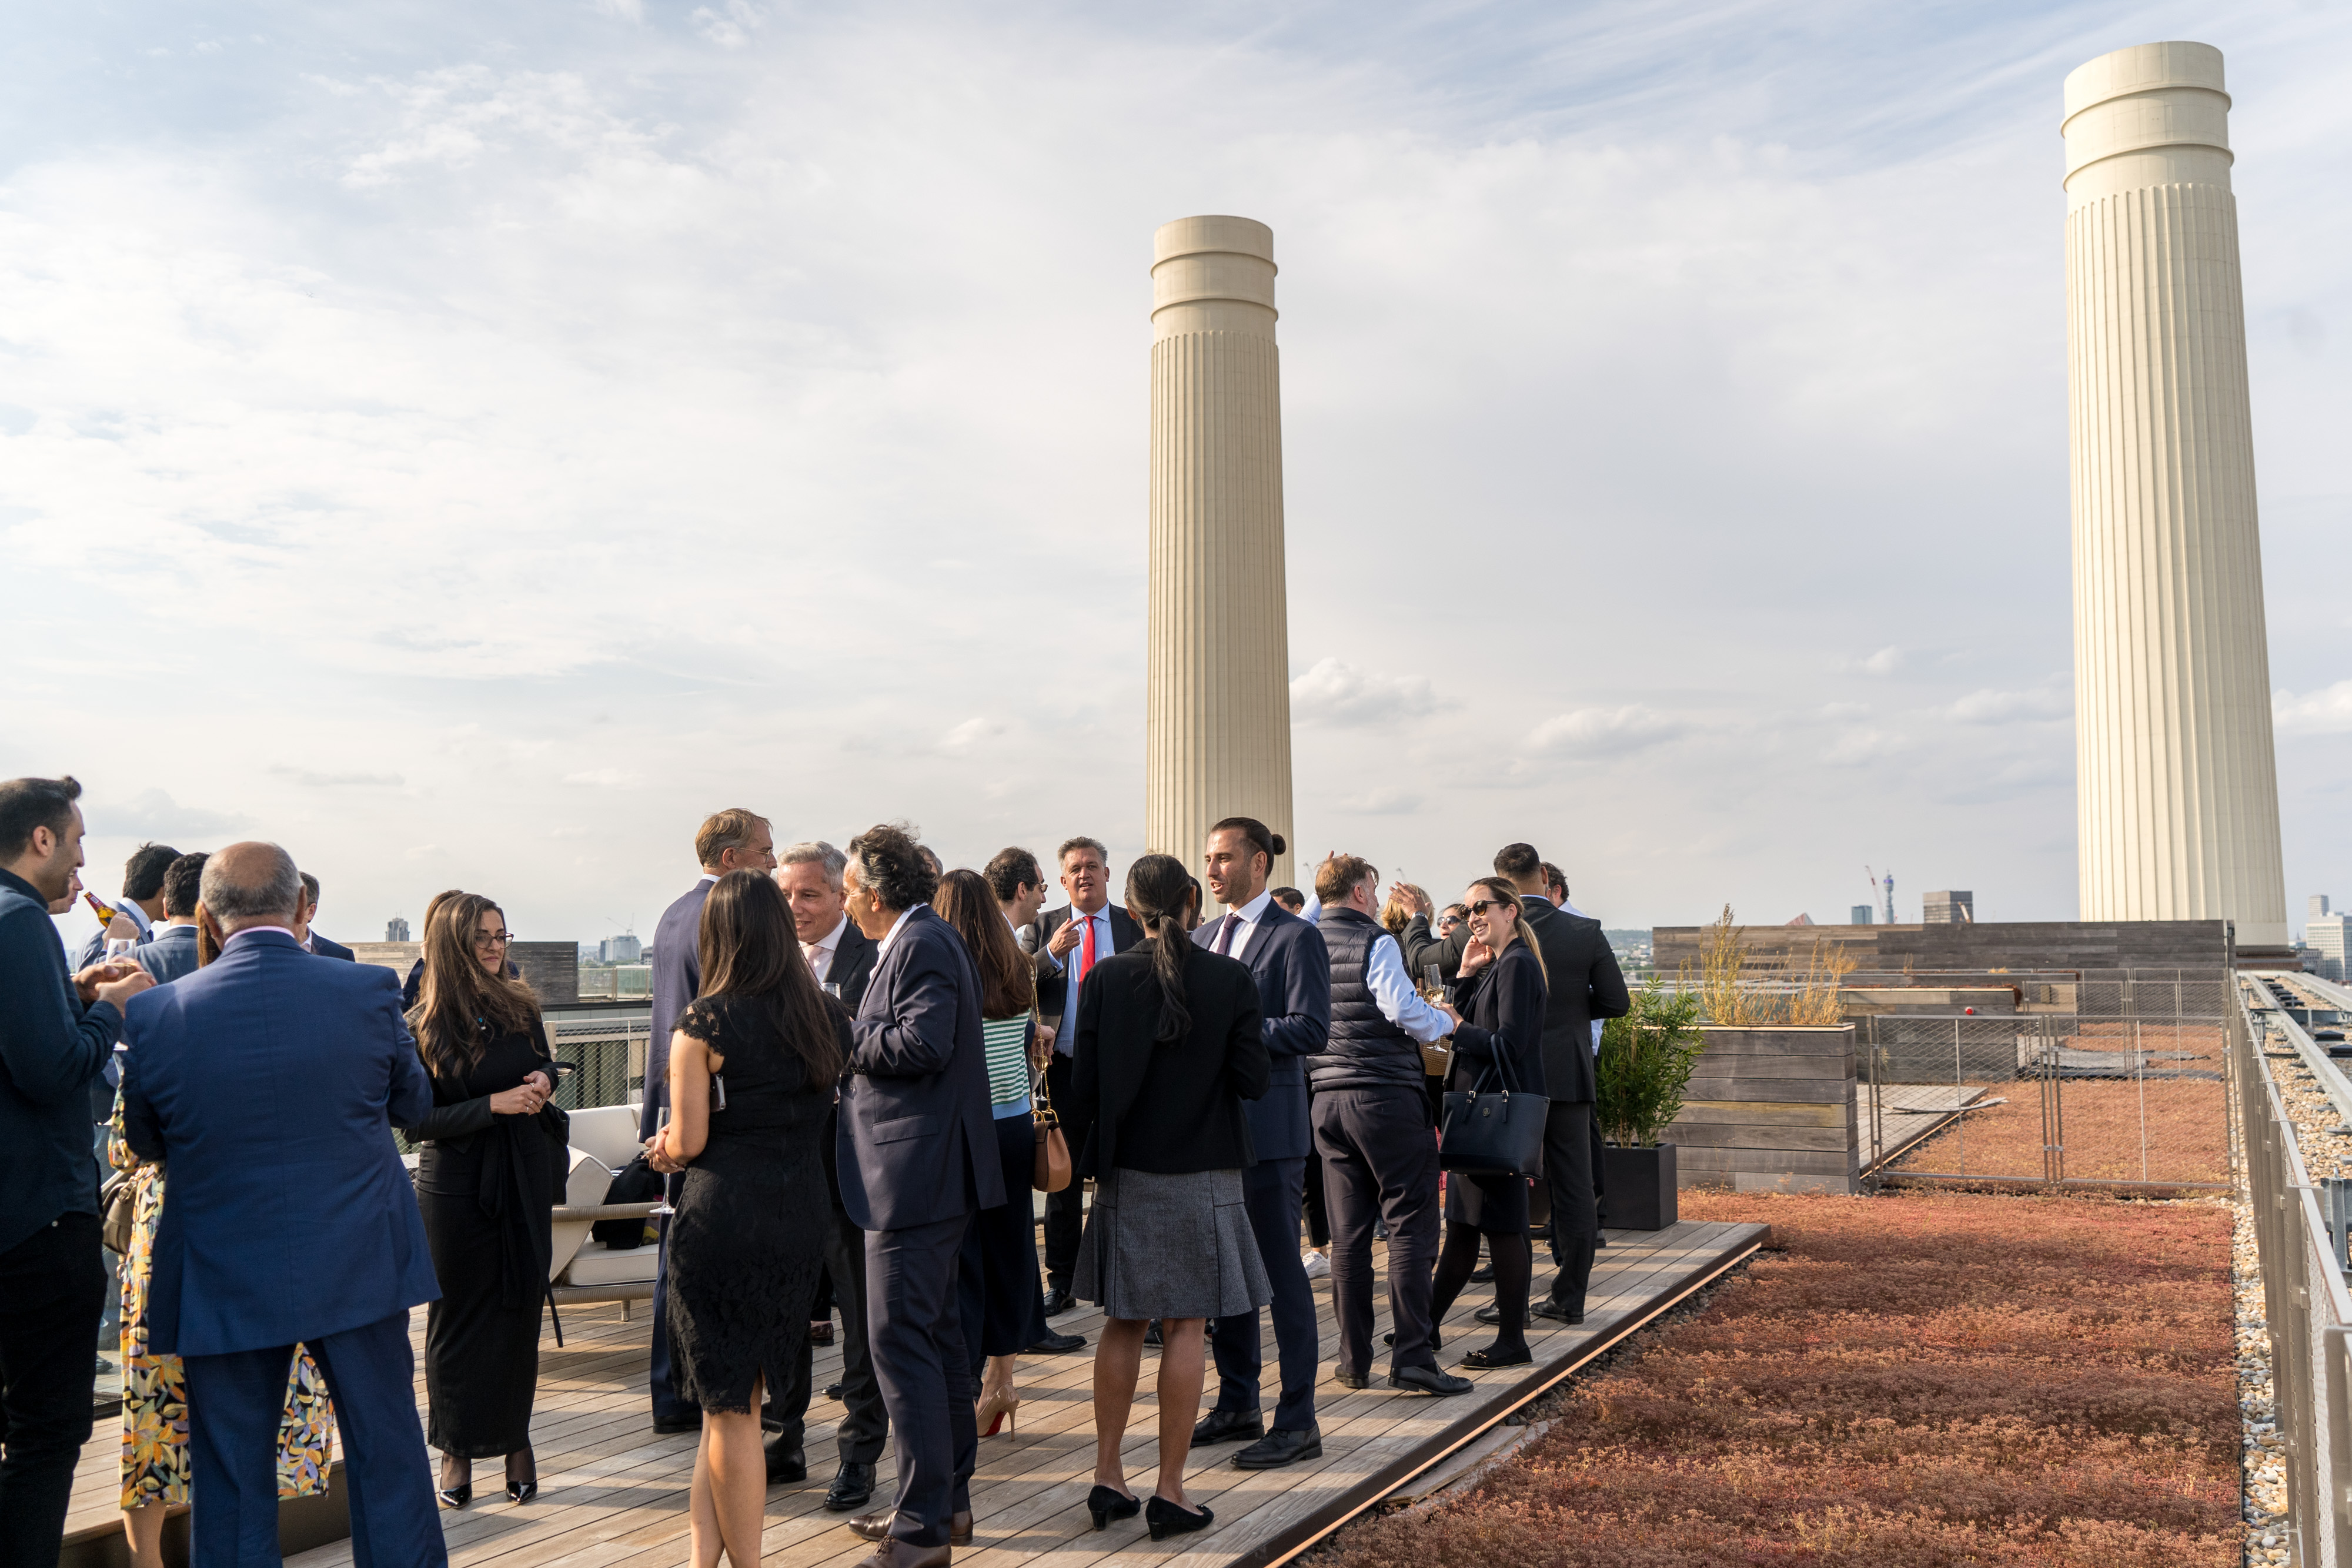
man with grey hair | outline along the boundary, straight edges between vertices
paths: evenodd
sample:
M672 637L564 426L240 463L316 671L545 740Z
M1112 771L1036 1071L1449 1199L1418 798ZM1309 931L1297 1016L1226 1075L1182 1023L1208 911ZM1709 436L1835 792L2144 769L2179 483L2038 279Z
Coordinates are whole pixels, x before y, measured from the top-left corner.
M124 1141L140 1160L166 1162L172 1186L153 1243L148 1330L152 1353L180 1355L185 1369L194 1501L191 1560L203 1563L277 1560L277 1437L288 1366L297 1344L307 1345L327 1382L343 1441L355 1559L377 1568L440 1568L447 1562L415 1402L408 1309L440 1296L416 1202L391 1130L418 1123L433 1108L432 1088L403 1018L396 977L378 966L318 963L297 944L291 925L306 895L292 859L274 843L236 842L211 856L201 875L198 923L221 956L198 972L131 998L125 1019Z
M826 1239L825 1267L809 1310L813 1326L821 1317L829 1334L831 1311L837 1302L843 1316L844 1364L841 1392L845 1412L835 1431L839 1468L824 1501L835 1511L853 1511L871 1500L877 1465L888 1434L887 1416L868 1349L866 1319L864 1232L847 1216L838 1185L835 1130L830 1117L820 1144L834 1221ZM814 976L855 1016L874 969L878 945L847 918L844 881L847 857L828 842L808 840L779 851L776 881L784 894L804 956ZM769 1479L777 1483L805 1478L804 1429L813 1385L813 1352L805 1337L795 1362L766 1369L771 1403L763 1421L775 1428L764 1444Z

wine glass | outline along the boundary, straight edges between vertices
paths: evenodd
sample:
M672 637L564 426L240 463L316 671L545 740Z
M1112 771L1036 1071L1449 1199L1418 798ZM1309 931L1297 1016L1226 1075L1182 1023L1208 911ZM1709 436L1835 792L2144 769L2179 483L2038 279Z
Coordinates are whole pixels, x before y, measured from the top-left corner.
M109 936L105 942L104 956L108 961L127 957L137 945L135 937L123 937Z
M650 1211L651 1218L663 1218L674 1215L677 1211L672 1200L671 1176L664 1172L661 1198ZM665 1104L656 1113L656 1139L666 1127L670 1118L670 1108Z

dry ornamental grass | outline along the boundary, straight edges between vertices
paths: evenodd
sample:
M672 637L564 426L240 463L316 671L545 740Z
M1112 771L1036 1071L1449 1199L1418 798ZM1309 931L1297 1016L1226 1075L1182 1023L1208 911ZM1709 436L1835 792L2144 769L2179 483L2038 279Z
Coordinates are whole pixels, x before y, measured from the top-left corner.
M2231 1302L2231 1213L2221 1206L1927 1193L1874 1198L1767 1197L1685 1193L1684 1218L1769 1220L1788 1249L1759 1255L1746 1279L1607 1372L1572 1386L1549 1434L1465 1499L1423 1518L1368 1521L1341 1536L1330 1559L1343 1568L1694 1568L1700 1564L1899 1568L1955 1564L2046 1564L2060 1568L2219 1568L2238 1562L2239 1427Z

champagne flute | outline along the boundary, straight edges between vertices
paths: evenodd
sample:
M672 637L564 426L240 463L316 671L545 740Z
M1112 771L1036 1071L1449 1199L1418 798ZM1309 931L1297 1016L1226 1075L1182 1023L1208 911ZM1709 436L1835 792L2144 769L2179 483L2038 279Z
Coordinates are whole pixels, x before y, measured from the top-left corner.
M663 1172L662 1197L649 1213L649 1218L665 1218L677 1213L672 1197L672 1175ZM665 1104L656 1113L656 1140L660 1138L670 1119L670 1108Z

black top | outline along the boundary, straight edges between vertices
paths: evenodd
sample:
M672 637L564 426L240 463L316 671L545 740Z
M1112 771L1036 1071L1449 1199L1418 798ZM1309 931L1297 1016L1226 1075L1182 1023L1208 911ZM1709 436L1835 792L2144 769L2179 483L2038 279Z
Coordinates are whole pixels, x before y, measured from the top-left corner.
M766 1007L740 997L705 997L693 1001L677 1020L676 1030L703 1042L721 1057L728 1108L709 1117L709 1136L713 1139L803 1123L808 1114L796 1102L821 1093L830 1100L831 1082L813 1082L803 1056L776 1025ZM845 1054L849 1042L847 1023L835 1009L837 1039Z
M531 1071L541 1071L552 1085L556 1078L541 1020L535 1018L528 1030L506 1034L491 1040L478 1061L454 1077L433 1071L435 1110L419 1124L404 1129L412 1138L427 1141L420 1155L416 1183L419 1191L455 1196L477 1193L493 1140L482 1134L530 1126L532 1144L543 1149L545 1139L538 1137L534 1116L492 1113L489 1096L518 1087Z
M1566 1103L1591 1102L1596 1098L1591 1023L1630 1012L1631 999L1623 977L1599 921L1568 914L1537 894L1521 895L1523 933L1540 947L1548 982L1544 1028L1544 1054L1551 1098ZM1432 937L1426 919L1415 915L1401 943L1416 976L1424 963L1439 962L1444 978L1451 984L1470 935L1466 920L1443 941Z
M1078 1168L1097 1176L1115 1167L1168 1175L1249 1167L1256 1160L1242 1103L1264 1095L1271 1074L1255 978L1244 964L1185 943L1184 990L1192 1025L1184 1040L1163 1047L1155 1041L1161 1003L1154 971L1156 939L1097 963L1079 993L1071 1091L1080 1114L1093 1125Z
M96 1166L90 1156L91 1097L87 1087L101 1072L124 1024L121 1013L110 1002L80 1003L56 929L38 890L15 874L0 871L0 1253L12 1249L64 1213L98 1214Z
M1464 984L1458 1007L1465 1019L1454 1036L1454 1063L1448 1087L1459 1091L1471 1090L1485 1077L1492 1087L1537 1094L1548 1094L1542 1042L1547 997L1546 979L1535 951L1524 940L1512 942L1495 960ZM1500 1062L1504 1078L1499 1083L1489 1070Z

